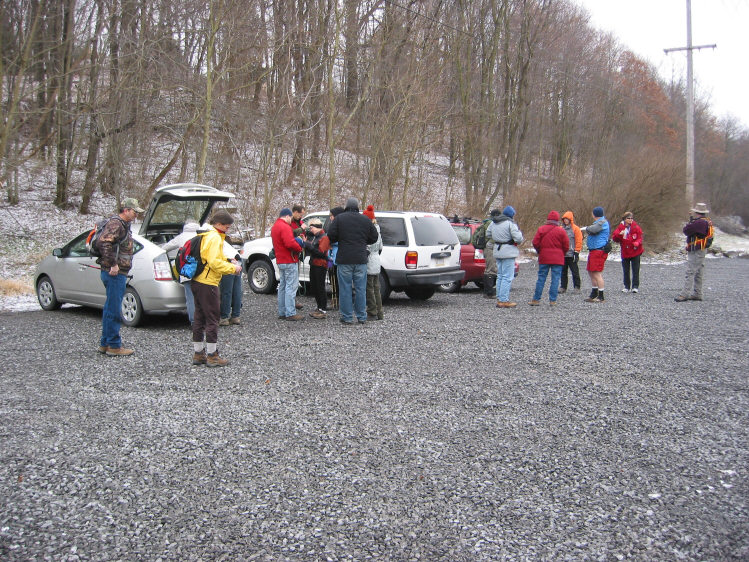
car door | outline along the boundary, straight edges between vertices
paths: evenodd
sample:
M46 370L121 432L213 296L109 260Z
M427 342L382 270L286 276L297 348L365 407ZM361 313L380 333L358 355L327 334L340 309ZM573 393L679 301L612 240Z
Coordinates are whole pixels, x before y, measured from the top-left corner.
M61 255L56 259L55 268L52 278L58 296L60 300L95 306L103 306L105 299L105 290L100 277L101 269L93 257L89 256L85 243L89 233L87 230L72 240L62 248Z

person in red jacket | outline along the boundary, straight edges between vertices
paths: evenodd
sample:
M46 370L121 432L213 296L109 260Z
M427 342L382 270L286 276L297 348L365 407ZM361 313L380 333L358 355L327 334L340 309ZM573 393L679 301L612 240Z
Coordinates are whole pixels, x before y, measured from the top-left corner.
M302 250L303 242L302 238L294 236L291 225L292 219L292 211L285 207L271 229L271 236L277 264L279 270L278 301L278 318L294 321L303 320L304 316L296 313L296 303L295 299L298 285L298 262L299 254Z
M552 273L549 294L550 305L555 305L563 266L565 262L565 255L569 249L569 237L563 228L559 226L559 212L552 211L548 214L547 222L538 229L533 239L532 243L539 256L539 268L537 282L533 298L528 304L532 306L538 306L549 271Z
M624 287L622 292L626 293L630 292L635 293L639 293L639 281L640 257L644 250L642 237L643 235L641 227L634 220L632 212L627 211L624 214L621 221L612 234L612 239L621 245L621 258L623 273L623 281Z

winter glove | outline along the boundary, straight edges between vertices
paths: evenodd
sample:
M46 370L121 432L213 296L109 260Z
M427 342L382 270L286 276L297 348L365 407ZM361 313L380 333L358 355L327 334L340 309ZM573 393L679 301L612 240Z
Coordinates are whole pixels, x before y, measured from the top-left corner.
M579 261L579 252L574 252L574 263L580 262Z
M300 237L298 236L294 238L295 242L301 247L299 248L304 248L304 243Z

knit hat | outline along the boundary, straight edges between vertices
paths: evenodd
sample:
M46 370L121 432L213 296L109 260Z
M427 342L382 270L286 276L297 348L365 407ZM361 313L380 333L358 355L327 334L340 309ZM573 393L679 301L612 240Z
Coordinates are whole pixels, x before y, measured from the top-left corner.
M368 205L366 209L364 210L362 214L366 216L371 220L375 219L374 209L373 205Z
M293 213L292 213L291 209L287 208L283 208L280 212L279 217L292 216Z
M558 222L560 219L559 214L557 211L553 210L551 211L550 211L547 217L547 220L552 221Z
M346 210L354 210L358 211L359 209L359 201L354 197L349 197L346 202L345 209Z
M223 224L228 225L233 224L234 220L230 214L225 210L222 209L215 212L212 217L210 221L211 225L219 224Z
M492 217L496 217L500 215L501 215L501 211L498 209L493 209L492 211L491 209L490 216Z
M339 206L340 207L335 207L331 209L330 208L330 213L333 217L337 217L339 215L344 212L344 208Z
M599 206L598 206L593 209L593 215L596 217L603 217L604 215L604 211L603 207Z
M512 218L515 216L516 212L514 208L512 206L508 205L503 209L502 214L510 218Z

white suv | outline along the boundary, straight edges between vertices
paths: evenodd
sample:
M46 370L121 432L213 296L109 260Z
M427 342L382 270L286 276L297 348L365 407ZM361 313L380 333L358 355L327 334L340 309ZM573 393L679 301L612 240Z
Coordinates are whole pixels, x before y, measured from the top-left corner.
M448 220L442 214L423 212L399 211L375 211L383 242L381 257L380 287L383 299L387 299L392 291L404 291L412 300L428 300L440 285L462 280L465 272L460 268L460 243ZM257 293L271 293L275 288L279 275L275 261L269 257L272 246L271 237L245 242L241 255L244 260L248 281L252 290ZM300 282L309 282L309 259L306 255L300 266ZM304 224L317 217L325 223L328 218L328 212L315 212L303 217Z

